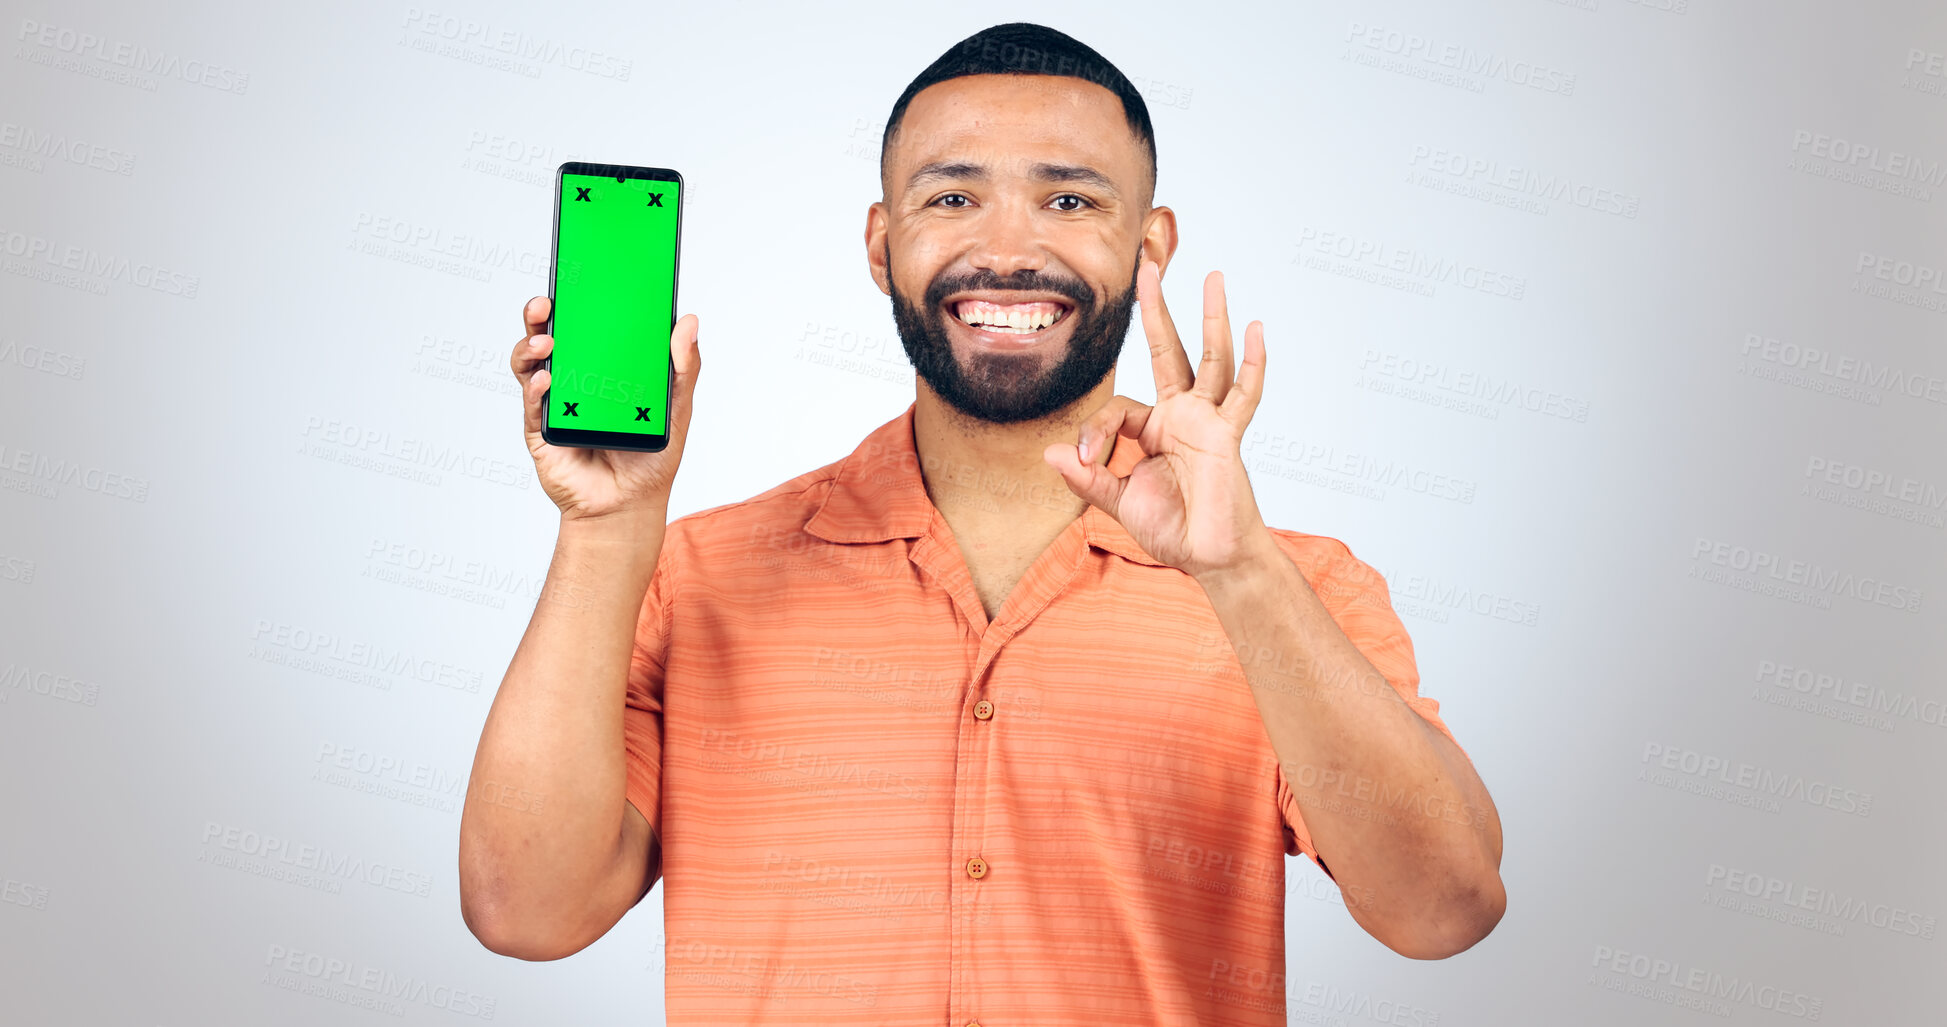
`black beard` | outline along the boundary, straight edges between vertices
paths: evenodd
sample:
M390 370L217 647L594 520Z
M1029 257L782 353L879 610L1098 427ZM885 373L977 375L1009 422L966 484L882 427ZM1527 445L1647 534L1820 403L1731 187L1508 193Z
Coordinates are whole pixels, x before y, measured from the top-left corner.
M1028 268L1007 279L985 269L964 276L936 277L928 286L922 307L907 302L893 278L889 244L885 256L895 323L904 348L916 372L946 403L973 419L1000 424L1040 419L1070 406L1100 384L1117 363L1133 310L1137 262L1133 262L1129 286L1122 294L1100 303L1086 284L1069 277L1045 276ZM1060 363L1037 374L1030 372L1045 359L1039 352L975 354L969 369L954 360L941 304L947 295L966 290L1036 290L1056 292L1075 303L1066 320L1072 320L1067 352Z

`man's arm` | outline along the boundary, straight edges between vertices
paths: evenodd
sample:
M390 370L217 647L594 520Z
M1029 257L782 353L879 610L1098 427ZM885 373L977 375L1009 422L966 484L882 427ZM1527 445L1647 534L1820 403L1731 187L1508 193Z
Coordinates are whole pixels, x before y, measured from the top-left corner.
M1462 750L1414 709L1348 638L1304 576L1267 529L1254 545L1254 554L1229 568L1198 575L1246 675L1284 775L1299 803L1316 850L1340 886L1372 899L1346 908L1373 937L1405 956L1426 959L1444 958L1467 949L1491 932L1505 910L1505 892L1498 872L1502 850L1500 822L1489 794Z
M1344 887L1373 901L1347 907L1367 931L1402 955L1441 959L1472 946L1498 923L1506 902L1499 875L1500 827L1490 799L1463 752L1420 715L1349 639L1261 517L1241 454L1242 438L1262 396L1266 361L1262 322L1247 325L1244 357L1233 378L1231 334L1221 272L1204 278L1203 357L1195 374L1162 298L1158 261L1142 258L1137 268L1137 296L1150 348L1157 400L1153 407L1118 395L1084 421L1075 444L1051 444L1042 453L1072 491L1111 516L1155 559L1190 574L1202 585L1244 670L1281 768L1299 804L1315 850ZM1111 461L1120 439L1135 440L1135 461ZM1428 815L1394 816L1396 805ZM1350 784L1350 803L1336 788Z
M660 871L660 847L647 818L625 799L624 701L635 630L662 546L664 524L656 520L594 523L564 520L540 600L490 709L475 759L461 824L459 878L462 915L475 936L494 952L529 960L558 959L577 952L607 932L650 889Z
M551 298L535 296L523 306L524 335L509 354L510 366L523 392L523 432L543 490L563 515L543 593L490 709L474 762L460 828L459 877L462 916L470 929L492 951L529 960L557 959L581 950L604 933L648 891L661 871L660 845L647 815L630 803L624 708L645 698L629 696L635 635L656 576L666 532L670 490L685 444L701 362L696 314L683 315L672 328L669 445L657 452L558 447L545 441L544 404L552 380ZM659 783L645 778L636 795L659 796Z

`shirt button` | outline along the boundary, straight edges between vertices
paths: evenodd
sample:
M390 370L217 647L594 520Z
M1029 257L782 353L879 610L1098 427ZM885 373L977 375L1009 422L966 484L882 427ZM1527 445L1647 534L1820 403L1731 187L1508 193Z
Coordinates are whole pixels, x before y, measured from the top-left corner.
M974 707L974 716L980 720L987 720L991 718L994 710L993 703L987 700L979 700Z
M988 868L987 863L980 857L976 856L969 859L966 866L968 875L978 880L984 877Z

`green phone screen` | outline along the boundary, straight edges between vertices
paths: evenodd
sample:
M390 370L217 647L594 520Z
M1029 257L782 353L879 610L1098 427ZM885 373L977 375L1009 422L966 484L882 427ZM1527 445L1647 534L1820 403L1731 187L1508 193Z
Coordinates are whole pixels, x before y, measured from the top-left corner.
M563 174L558 213L552 332L554 339L547 415L549 428L666 435L668 387L680 182L634 179L619 182L612 176Z

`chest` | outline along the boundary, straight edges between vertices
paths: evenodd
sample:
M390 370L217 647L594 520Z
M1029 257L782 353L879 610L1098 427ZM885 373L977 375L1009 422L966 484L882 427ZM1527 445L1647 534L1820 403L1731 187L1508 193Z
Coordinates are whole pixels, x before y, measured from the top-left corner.
M1236 662L1221 647L1221 627L1200 597L1146 588L1135 580L1097 580L1087 571L1024 623L1007 622L984 638L956 615L950 598L928 583L884 575L800 580L787 601L748 609L698 596L676 607L666 683L666 771L679 776L689 755L753 788L826 794L823 785L871 783L895 809L968 789L1026 789L1043 809L1065 814L1071 802L1099 810L1121 809L1133 824L1159 811L1204 808L1220 795L1245 808L1270 795L1270 755L1257 709ZM1002 595L1022 579L1019 566L988 565L978 580Z
M993 619L1015 588L1032 567L1036 559L1047 547L1048 539L1024 539L1019 534L998 533L984 534L968 534L959 539L960 552L975 590L989 619Z
M1032 564L1032 557L1022 558L999 554L989 554L979 559L969 556L967 560L968 571L976 592L989 619L993 619Z

